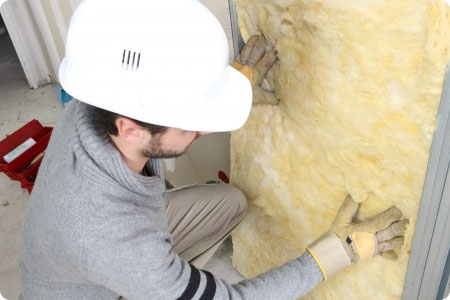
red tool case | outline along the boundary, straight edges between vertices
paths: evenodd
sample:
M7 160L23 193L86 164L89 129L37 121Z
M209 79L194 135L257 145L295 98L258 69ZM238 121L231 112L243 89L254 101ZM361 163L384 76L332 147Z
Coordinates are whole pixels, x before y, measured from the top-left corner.
M32 120L21 128L1 141L0 142L0 172L3 172L12 180L20 181L22 188L26 188L31 193L34 183L36 177L38 172L42 157L30 166L34 159L46 149L48 145L53 128L51 127L44 127L36 120ZM6 163L3 158L7 154L31 137L37 143L9 163Z

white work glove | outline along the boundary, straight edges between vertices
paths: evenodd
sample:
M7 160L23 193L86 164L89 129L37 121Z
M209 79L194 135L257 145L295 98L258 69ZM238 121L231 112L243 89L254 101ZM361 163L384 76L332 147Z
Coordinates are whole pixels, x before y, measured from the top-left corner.
M263 36L259 35L255 35L250 38L238 57L231 65L246 76L252 84L254 97L254 104L256 100L260 103L267 103L275 105L279 103L279 100L274 93L266 90L260 87L262 81L265 77L267 73L278 60L275 49L269 45Z
M351 196L347 196L344 202L338 211L336 217L329 230L307 248L318 264L323 274L324 281L340 270L353 263L357 263L361 261L365 261L380 254L385 257L391 259L396 258L395 253L391 250L399 248L403 245L405 230L409 220L400 220L402 216L402 212L394 206L368 220L358 223L353 223L359 208L359 203L354 202Z

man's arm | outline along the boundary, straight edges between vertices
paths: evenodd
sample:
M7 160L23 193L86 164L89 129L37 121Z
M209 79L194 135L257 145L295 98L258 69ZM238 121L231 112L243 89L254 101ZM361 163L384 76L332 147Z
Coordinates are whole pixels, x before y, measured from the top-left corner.
M87 276L91 282L105 286L130 300L151 299L169 300L174 299L218 299L222 300L263 299L291 300L305 294L318 283L352 263L356 263L401 246L407 220L400 221L401 211L394 207L364 222L354 223L353 219L360 205L347 196L328 232L309 247L307 252L300 257L292 260L281 266L254 278L231 285L206 271L199 270L182 259L172 251L172 241L170 233L154 229L148 214L137 208L116 209L110 217L98 219L89 233L90 244L85 246L86 268Z
M232 285L203 270L199 270L181 258L171 250L171 237L169 233L154 230L147 214L137 210L133 211L125 210L112 216L106 220L99 220L90 233L90 243L85 246L86 268L86 273L90 282L101 285L123 296L129 300L152 299L170 300L181 299L269 299L292 300L306 293L323 279L321 271L310 254L306 253L299 258L290 261L279 268L274 269L257 277Z

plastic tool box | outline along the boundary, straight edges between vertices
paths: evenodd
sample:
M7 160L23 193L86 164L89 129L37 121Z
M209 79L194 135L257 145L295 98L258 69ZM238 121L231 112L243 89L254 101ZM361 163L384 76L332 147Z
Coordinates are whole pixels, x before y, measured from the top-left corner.
M21 186L26 189L31 193L43 156L43 154L48 145L53 128L51 127L44 127L36 120L32 120L21 128L1 141L0 142L0 172L4 172L10 179L21 182ZM34 140L35 143L25 151L8 163L5 161L4 156L16 149L30 138Z

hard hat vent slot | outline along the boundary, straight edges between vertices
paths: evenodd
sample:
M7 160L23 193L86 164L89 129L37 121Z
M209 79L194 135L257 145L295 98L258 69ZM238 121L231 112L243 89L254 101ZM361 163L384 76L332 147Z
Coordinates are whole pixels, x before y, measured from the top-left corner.
M127 70L134 71L138 71L140 63L141 55L141 53L137 52L135 52L124 49L122 59L122 68Z

